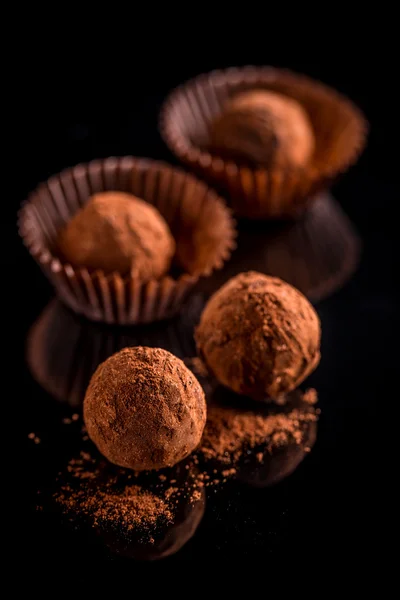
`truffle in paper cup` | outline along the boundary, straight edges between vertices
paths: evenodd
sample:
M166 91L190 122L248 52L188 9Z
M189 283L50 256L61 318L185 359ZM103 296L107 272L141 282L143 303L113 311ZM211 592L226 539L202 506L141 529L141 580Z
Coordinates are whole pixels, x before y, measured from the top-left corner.
M334 179L356 161L365 144L367 124L361 112L347 99L334 90L310 78L270 67L244 67L215 71L198 77L182 85L172 92L163 105L160 117L160 127L163 138L172 151L197 174L206 180L225 195L238 215L254 219L294 217L305 208L317 192L329 186ZM225 103L235 95L245 91L262 89L280 93L299 102L306 112L312 126L315 140L315 147L312 157L304 167L292 168L251 166L220 157L210 151L210 124L222 113Z
M235 244L235 227L229 210L216 192L190 174L161 162L130 157L122 157L95 161L63 171L38 187L21 209L19 216L19 231L26 246L45 274L51 281L61 299L76 312L92 320L120 324L148 323L170 317L178 313L200 277L208 276L228 259ZM110 190L127 192L145 200L157 208L168 224L176 242L176 264L179 272L176 277L169 274L159 279L141 280L133 273L125 276L117 272L107 274L100 270L92 271L84 267L76 267L63 261L57 250L57 242L60 231L93 194Z

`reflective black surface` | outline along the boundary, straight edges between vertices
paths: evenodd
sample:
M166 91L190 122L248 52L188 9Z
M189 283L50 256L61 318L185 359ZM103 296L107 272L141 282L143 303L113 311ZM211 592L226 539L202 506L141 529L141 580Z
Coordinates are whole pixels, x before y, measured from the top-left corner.
M322 361L307 383L318 390L321 413L315 445L294 471L273 487L252 486L246 481L231 480L223 487L208 490L205 510L194 534L180 550L164 561L195 561L210 565L222 560L295 559L302 553L314 561L332 554L332 548L340 548L340 562L358 555L375 553L374 536L382 514L377 505L382 493L380 449L376 424L389 399L397 397L398 352L395 328L398 323L398 306L395 291L395 260L398 235L394 214L399 190L388 138L389 112L377 96L370 96L368 78L359 79L358 87L352 74L355 64L350 61L347 76L337 69L310 68L309 72L338 87L361 104L372 123L369 147L359 164L334 187L334 195L357 228L363 247L360 264L352 279L338 292L315 304L322 323ZM64 167L96 157L132 153L175 161L162 144L156 131L157 110L169 87L183 78L204 69L193 67L193 73L180 72L170 84L165 81L137 94L128 109L112 116L106 111L89 119L81 112L76 116L53 98L50 114L29 112L23 118L19 139L23 141L27 159L26 166L15 180L11 199L4 208L5 242L2 254L5 337L15 349L10 366L11 382L3 392L13 411L7 428L12 435L13 465L22 494L18 494L17 542L29 559L49 560L55 557L68 564L93 558L118 559L96 539L88 538L75 529L62 526L55 512L37 511L38 494L53 488L57 475L81 446L80 420L65 426L63 419L79 412L79 397L89 372L94 368L90 349L94 343L99 356L114 348L115 340L93 326L67 327L54 311L50 286L22 247L15 231L16 210L29 191L41 180ZM193 348L190 334L182 336L179 325L169 324L168 344L181 349L181 356L188 356ZM55 323L47 334L52 346L32 346L32 334L47 317ZM28 354L45 371L34 377L27 363ZM157 336L157 327L134 335ZM57 358L69 350L73 363ZM129 558L118 558L134 569L136 564ZM307 71L307 65L293 64L294 68ZM263 56L255 62L269 62ZM189 317L185 327L193 326ZM63 368L68 365L67 378Z

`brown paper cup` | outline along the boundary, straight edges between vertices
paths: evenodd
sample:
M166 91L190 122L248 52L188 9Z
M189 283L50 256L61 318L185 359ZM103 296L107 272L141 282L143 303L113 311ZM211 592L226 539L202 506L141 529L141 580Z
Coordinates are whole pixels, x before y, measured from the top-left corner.
M214 71L191 80L174 90L166 100L162 108L160 118L160 130L165 141L172 151L197 174L211 184L228 198L237 215L254 219L294 217L305 208L317 192L329 186L336 177L347 170L357 159L365 144L367 124L361 112L347 99L332 89L307 77L269 67L245 67ZM297 100L307 112L313 127L316 145L313 157L306 168L286 170L279 168L268 169L244 166L211 154L206 150L209 143L209 126L213 119L221 113L224 103L235 94L247 89L270 89Z
M200 277L209 276L214 270L222 267L235 246L235 227L229 210L221 198L211 189L191 175L163 163L150 160L125 157L100 160L66 170L39 186L23 206L19 215L19 232L26 246L45 274L51 281L61 299L76 312L92 320L126 325L151 322L168 318L178 313ZM182 272L177 278L168 275L158 280L142 281L131 275L124 277L118 273L108 275L101 271L94 272L65 263L57 256L56 245L59 232L68 221L87 201L91 195L106 190L126 191L142 198L156 207L167 221L175 238L177 247L176 258Z

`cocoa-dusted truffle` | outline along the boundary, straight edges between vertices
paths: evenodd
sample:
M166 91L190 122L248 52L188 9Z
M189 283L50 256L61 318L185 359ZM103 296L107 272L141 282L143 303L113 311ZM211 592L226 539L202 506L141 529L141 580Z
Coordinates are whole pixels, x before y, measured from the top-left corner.
M111 272L116 271L124 275L130 271L144 280L161 277L168 271L175 248L175 243L167 224L157 209L148 203L130 194L112 191L94 195L66 226L59 237L59 249L64 258L74 265Z
M196 340L199 353L219 382L236 392L260 400L268 396L274 398L296 388L316 367L320 358L320 323L317 314L306 298L296 289L279 279L255 272L247 272L238 275L230 280L211 297L202 313L200 323L196 331Z
M210 149L215 152L227 158L266 167L273 167L292 168L305 166L314 151L314 137L312 127L306 112L298 102L290 98L271 91L261 90L253 90L234 96L223 108L221 115L212 123L210 131Z
M203 390L196 378L180 359L163 349L140 347L122 349L98 366L91 380L84 399L84 419L88 434L103 455L114 464L139 471L144 470L158 469L176 464L190 454L200 442L206 419L206 405Z

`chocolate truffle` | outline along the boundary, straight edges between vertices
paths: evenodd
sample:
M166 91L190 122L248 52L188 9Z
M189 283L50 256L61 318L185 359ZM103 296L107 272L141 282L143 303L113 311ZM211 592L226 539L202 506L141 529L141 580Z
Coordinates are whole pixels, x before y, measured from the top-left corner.
M200 442L206 419L206 404L203 390L196 378L180 359L163 349L140 347L124 349L110 357L97 368L89 384L84 401L84 419L88 434L103 455L114 464L139 471L173 466L191 453Z
M314 137L312 127L305 111L298 102L290 98L274 92L265 90L254 90L239 94L231 99L223 109L221 115L212 123L210 131L210 149L215 152L227 158L266 167L294 168L303 166L309 161L314 149Z
M143 280L161 277L168 271L175 248L175 243L167 224L156 208L143 200L127 193L111 191L94 195L66 226L59 237L59 249L64 258L72 264L93 269L100 269L109 273L115 271L125 274L131 271Z
M255 272L246 272L232 278L211 297L204 309L196 333L198 351L210 370L219 382L237 393L247 395L259 401L267 397L275 398L296 388L316 367L320 358L320 323L317 314L306 298L296 289L279 279Z

